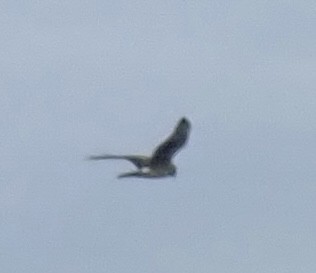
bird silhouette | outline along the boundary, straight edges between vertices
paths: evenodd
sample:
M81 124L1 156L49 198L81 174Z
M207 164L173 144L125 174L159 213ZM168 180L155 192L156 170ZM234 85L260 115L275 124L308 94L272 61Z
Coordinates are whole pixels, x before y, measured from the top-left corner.
M137 167L137 171L129 172L120 174L118 178L134 177L141 178L160 178L170 176L176 176L177 170L176 166L172 163L172 159L175 155L187 142L189 135L191 127L190 122L183 116L178 122L174 130L170 136L154 150L152 156L132 155L112 155L108 154L102 155L93 155L88 157L88 159L93 160L120 159L128 160L132 163Z

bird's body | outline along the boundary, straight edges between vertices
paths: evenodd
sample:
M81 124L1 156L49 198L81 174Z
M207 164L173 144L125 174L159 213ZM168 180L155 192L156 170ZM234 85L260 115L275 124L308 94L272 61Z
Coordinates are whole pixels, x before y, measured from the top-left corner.
M134 164L139 170L132 172L124 173L118 176L118 178L132 177L153 178L159 178L169 176L176 176L176 166L171 162L172 158L178 151L181 148L186 144L189 134L191 126L189 122L186 118L182 118L178 123L174 131L163 143L159 145L153 153L151 157L147 156L129 155L107 155L91 156L88 158L92 160L115 159L122 159L127 160Z

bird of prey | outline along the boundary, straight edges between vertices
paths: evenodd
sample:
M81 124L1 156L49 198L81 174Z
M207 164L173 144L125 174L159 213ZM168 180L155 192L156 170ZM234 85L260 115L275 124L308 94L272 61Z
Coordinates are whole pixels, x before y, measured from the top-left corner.
M176 176L176 166L172 162L172 158L187 142L190 131L191 126L189 121L184 117L180 119L171 135L162 143L156 148L151 156L129 155L108 155L110 154L102 155L90 156L89 159L92 160L117 159L122 159L127 160L134 164L137 168L137 171L130 172L124 173L119 175L118 178L134 177L141 178L160 178L170 176Z

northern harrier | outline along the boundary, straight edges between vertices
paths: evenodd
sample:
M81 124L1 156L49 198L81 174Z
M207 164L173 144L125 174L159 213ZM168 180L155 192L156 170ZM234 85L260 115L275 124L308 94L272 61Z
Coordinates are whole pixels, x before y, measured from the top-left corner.
M105 155L91 156L88 158L92 160L115 159L124 159L129 161L136 166L138 170L133 172L124 173L118 176L118 178L130 177L153 178L159 178L169 176L176 176L176 166L171 162L172 158L178 151L181 148L186 144L189 135L190 129L190 122L186 118L182 118L177 124L172 134L161 144L156 148L151 157L147 156L131 155Z

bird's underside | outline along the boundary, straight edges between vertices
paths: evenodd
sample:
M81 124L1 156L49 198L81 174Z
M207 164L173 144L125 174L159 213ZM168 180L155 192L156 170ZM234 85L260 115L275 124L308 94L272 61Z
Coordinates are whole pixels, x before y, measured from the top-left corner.
M159 145L153 153L151 157L147 156L133 155L104 155L90 156L89 159L92 160L120 159L127 160L136 166L138 170L136 171L124 173L119 175L118 178L134 177L141 178L160 178L168 176L176 176L176 167L171 161L172 158L178 151L181 148L186 144L188 137L190 129L190 123L186 118L182 118L178 123L174 131L163 143Z
M123 173L119 175L118 174L118 178L134 177L141 178L160 178L168 176L168 174L162 173L157 172L149 170L147 171L139 170L141 171L135 171Z

